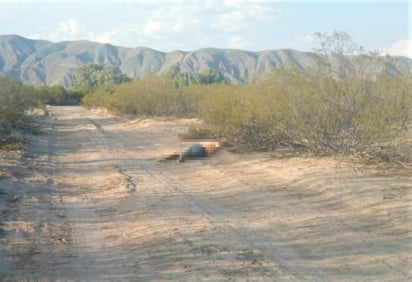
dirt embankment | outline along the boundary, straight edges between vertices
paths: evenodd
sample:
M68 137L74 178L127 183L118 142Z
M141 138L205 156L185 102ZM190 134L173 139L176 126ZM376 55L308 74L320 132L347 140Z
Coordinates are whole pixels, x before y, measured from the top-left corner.
M412 279L412 178L406 174L367 167L361 164L328 158L298 158L276 159L264 154L238 155L223 150L212 158L181 163L157 161L163 156L183 149L187 144L176 137L193 121L189 120L141 120L129 121L77 107L52 107L43 127L43 134L30 137L29 148L23 155L3 153L0 162L0 280L5 281L168 281L262 281L285 280L407 281Z

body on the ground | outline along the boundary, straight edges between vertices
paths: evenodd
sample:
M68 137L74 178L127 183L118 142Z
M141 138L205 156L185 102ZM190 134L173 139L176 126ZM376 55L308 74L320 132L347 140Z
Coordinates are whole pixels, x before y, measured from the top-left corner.
M191 145L184 151L179 155L179 157L178 161L183 163L186 159L191 158L199 158L211 156L213 154L221 147L221 143L219 142L203 142L201 143L196 143Z

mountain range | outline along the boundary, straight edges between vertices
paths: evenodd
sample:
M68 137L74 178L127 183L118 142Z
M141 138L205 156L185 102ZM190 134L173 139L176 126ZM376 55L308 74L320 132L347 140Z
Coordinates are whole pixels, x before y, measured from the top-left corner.
M281 66L292 66L299 69L314 68L320 68L322 63L317 56L310 52L304 52L288 49L259 51L255 52L242 50L207 48L191 51L181 51L163 52L144 47L130 48L116 46L87 41L65 41L56 43L44 40L34 40L15 35L0 35L0 75L34 85L61 85L69 88L73 83L77 66L88 64L101 64L119 67L122 72L131 78L138 78L147 73L159 74L173 66L178 66L182 72L200 72L209 69L221 72L227 80L233 83L241 83L253 81L269 72L274 68ZM412 70L412 59L405 57L385 57L385 71L395 71L401 68ZM341 68L345 63L339 63Z

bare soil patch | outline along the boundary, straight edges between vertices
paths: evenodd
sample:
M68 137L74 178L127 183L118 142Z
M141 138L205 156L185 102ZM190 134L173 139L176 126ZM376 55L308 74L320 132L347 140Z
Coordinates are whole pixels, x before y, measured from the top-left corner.
M268 281L281 280L406 281L412 279L412 179L408 173L334 158L295 157L279 159L266 154L234 154L224 149L211 158L189 161L179 164L174 161L160 162L161 158L185 148L190 143L177 138L195 121L178 119L157 119L127 120L77 107L51 107L40 134L28 137L28 150L23 153L2 153L0 161L0 281L205 281Z

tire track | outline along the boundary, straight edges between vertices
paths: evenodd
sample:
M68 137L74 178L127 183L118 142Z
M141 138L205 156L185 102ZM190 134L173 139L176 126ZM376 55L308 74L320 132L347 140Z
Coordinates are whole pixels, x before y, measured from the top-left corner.
M250 229L239 216L236 212L227 207L217 204L195 193L181 182L168 175L146 162L143 169L152 174L170 191L180 194L183 199L195 206L212 225L218 227L225 236L236 240L237 244L242 248L258 254L262 254L262 257L270 261L271 269L265 272L270 275L266 278L276 277L280 271L283 275L287 275L288 279L297 280L307 280L316 277L324 277L325 274L315 269L308 270L304 268L300 268L295 265L289 265L287 261L299 259L300 255L294 249L282 244L282 241L276 242L273 237L266 236ZM227 175L222 175L224 179L234 181L233 185L245 187L244 189L249 190L252 186L246 186L247 184ZM218 171L214 170L210 174L217 178L219 173Z
M76 107L52 107L45 123L46 134L33 138L27 164L33 167L33 175L17 185L28 185L27 192L18 193L15 220L0 226L1 236L8 236L12 231L16 235L7 254L16 259L15 263L7 263L7 270L0 270L0 278L4 280L121 281L186 281L363 280L410 280L410 209L408 205L411 199L410 177L367 171L359 165L345 164L329 159L306 159L302 158L278 160L265 158L261 155L241 156L223 152L212 159L199 160L180 164L154 161L162 154L186 146L175 137L188 122L158 120L128 121Z
M343 256L355 254L359 257L368 257L369 264L357 266L349 264L353 271L368 267L377 267L386 275L390 273L399 279L409 279L412 274L404 268L409 255L404 253L404 249L411 250L410 246L411 217L410 206L412 191L411 178L406 176L389 174L381 171L377 173L371 169L360 172L353 164L340 164L336 162L337 167L316 173L311 172L300 175L298 179L289 184L285 187L283 172L276 173L267 167L255 166L227 166L210 169L218 183L220 178L230 179L234 177L247 187L256 189L256 183L261 183L262 187L254 192L263 195L256 200L248 196L249 202L260 203L259 207L250 207L249 210L255 210L255 218L262 217L267 211L273 209L264 206L282 202L265 202L265 197L273 199L279 198L284 202L289 202L293 209L286 207L286 211L290 210L293 215L299 209L301 214L313 215L309 217L302 216L303 221L289 222L289 228L296 231L289 231L290 238L278 238L277 240L291 246L296 256L287 251L287 256L277 258L287 262L304 258L312 259L304 265L307 267L317 260L324 260L317 254L324 254L329 253ZM327 277L336 273L309 270L308 274L317 277ZM238 202L237 212L242 210L238 208L249 204L238 198L231 198L230 203ZM229 202L223 195L218 195L216 199L223 204ZM393 252L397 255L388 255L386 259L382 259L381 251L386 252ZM291 268L300 273L306 273L299 270L300 266L292 264ZM344 242L339 234L352 234ZM342 267L341 273L349 273L349 267ZM379 250L378 254L372 255L374 249ZM362 244L355 248L350 244L358 245L360 240ZM196 178L203 179L201 172ZM272 236L266 242L275 240ZM293 237L295 243L289 243ZM306 247L312 243L313 248ZM239 169L249 174L241 173ZM281 213L291 218L287 213ZM311 269L317 269L315 264ZM340 244L345 247L337 248ZM329 232L333 236L326 236ZM322 244L317 242L327 242Z

